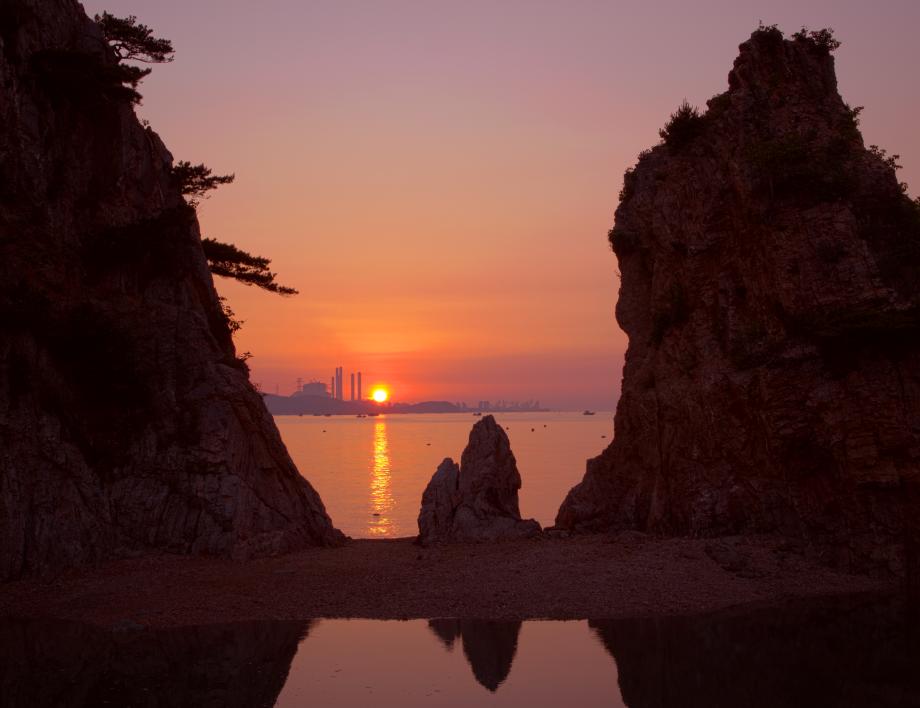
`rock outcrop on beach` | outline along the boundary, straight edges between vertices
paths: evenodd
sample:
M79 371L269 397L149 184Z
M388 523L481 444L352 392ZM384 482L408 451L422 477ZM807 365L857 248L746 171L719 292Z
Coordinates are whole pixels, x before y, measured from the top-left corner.
M519 509L518 496L521 480L507 434L490 415L484 417L473 426L459 466L449 457L441 463L424 491L418 521L420 542L424 545L440 542L459 541L491 541L532 536L540 533L540 525L534 520L522 520Z
M611 238L622 278L616 317L629 339L613 444L589 462L584 480L570 491L557 516L557 526L583 531L628 528L659 534L724 535L769 531L796 537L828 561L845 568L884 575L904 572L904 538L917 514L916 489L920 463L920 207L898 183L893 158L874 146L866 148L857 125L859 110L845 105L838 92L832 52L837 43L827 32L802 33L786 40L776 28L762 28L740 47L726 92L711 99L702 116L684 107L663 130L663 143L644 153L626 176Z
M125 89L113 71L118 62L76 0L5 0L0 7L0 580L153 549L240 558L341 541L316 493L295 468L234 344L203 253L194 209L185 203L171 171L173 159L155 132L139 123Z

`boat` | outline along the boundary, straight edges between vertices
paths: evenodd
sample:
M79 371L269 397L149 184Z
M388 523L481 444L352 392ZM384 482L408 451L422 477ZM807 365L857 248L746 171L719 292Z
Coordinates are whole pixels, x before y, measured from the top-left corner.
M583 413L583 415L587 416L591 416L595 415L595 412L594 411L586 410Z
M480 412L475 412L474 411L473 416L480 416L483 414Z

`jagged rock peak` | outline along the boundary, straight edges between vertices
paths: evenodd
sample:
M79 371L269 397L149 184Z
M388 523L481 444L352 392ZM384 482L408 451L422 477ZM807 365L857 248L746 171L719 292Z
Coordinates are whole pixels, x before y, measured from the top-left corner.
M519 509L518 496L521 480L507 435L492 415L484 417L473 426L459 466L449 457L441 463L424 491L419 517L419 541L423 544L448 541L491 541L512 538L520 538L539 534L540 526L535 520L522 520Z
M702 115L684 106L662 131L662 143L641 154L637 165L626 174L611 239L622 277L616 315L629 340L613 443L589 463L584 481L572 489L558 512L557 526L578 530L630 528L657 533L710 535L776 531L806 540L810 548L840 566L882 574L903 572L904 487L916 481L920 467L920 216L920 207L897 181L893 160L882 149L865 147L858 128L858 111L845 104L837 90L832 37L822 32L785 39L777 29L764 27L745 42L730 74L728 91L711 99Z
M0 580L153 549L243 558L341 541L317 494L295 468L234 346L202 249L196 214L185 202L172 173L172 157L154 131L140 125L115 67L117 60L76 0L4 0L0 7L0 297Z

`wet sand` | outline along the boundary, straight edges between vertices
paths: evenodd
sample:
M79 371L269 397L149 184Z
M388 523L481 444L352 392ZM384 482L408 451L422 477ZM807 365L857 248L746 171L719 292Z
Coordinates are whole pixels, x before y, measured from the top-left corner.
M894 591L893 584L840 573L805 558L793 545L773 537L734 539L653 539L629 532L617 535L535 539L491 544L463 544L424 549L407 540L352 540L339 549L316 548L281 557L244 562L165 555L109 562L47 579L27 579L0 586L0 616L69 619L110 627L128 623L151 627L167 627L249 620L353 617L391 619L450 617L493 619L582 619L688 614L818 595Z

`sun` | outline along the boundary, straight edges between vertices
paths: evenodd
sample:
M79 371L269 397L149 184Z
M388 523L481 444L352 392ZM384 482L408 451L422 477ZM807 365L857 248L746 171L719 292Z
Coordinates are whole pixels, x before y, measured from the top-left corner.
M377 387L373 390L371 395L373 400L379 403L383 403L388 399L389 395L388 391L386 389Z

